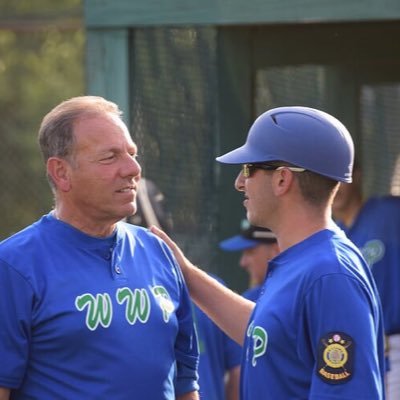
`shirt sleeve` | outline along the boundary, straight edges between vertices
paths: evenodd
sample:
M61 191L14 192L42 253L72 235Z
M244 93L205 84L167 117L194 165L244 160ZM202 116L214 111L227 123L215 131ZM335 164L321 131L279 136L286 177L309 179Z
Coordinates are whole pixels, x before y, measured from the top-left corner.
M33 290L27 281L16 271L4 262L0 261L0 356L1 360L0 365L0 386L13 389L19 387L24 376L28 358L30 337L30 323L32 316L32 308L34 301Z
M309 291L305 298L303 318L300 324L299 335L306 336L299 342L308 343L310 347L298 348L298 352L307 363L312 363L314 367L309 399L359 398L366 399L382 399L382 373L380 357L381 349L380 319L378 302L368 287L354 278L343 274L331 274L318 279Z
M176 395L181 395L190 392L199 390L198 377L199 352L197 335L194 326L192 314L192 305L186 285L184 283L179 267L177 267L177 271L182 283L182 288L181 301L178 309L177 310L177 316L179 325L179 329L176 341L175 349L177 372L175 380L175 389Z

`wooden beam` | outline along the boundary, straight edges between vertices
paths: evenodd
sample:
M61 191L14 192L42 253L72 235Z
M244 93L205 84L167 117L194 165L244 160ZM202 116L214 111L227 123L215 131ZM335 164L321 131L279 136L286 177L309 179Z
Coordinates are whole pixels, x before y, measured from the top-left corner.
M124 114L124 122L130 127L129 80L129 32L125 29L117 29L115 30L88 30L87 35L86 68L86 73L87 93L91 95L99 95L117 103Z
M270 0L231 0L227 1L219 0L170 0L166 1L120 0L107 1L101 0L88 0L84 1L86 25L90 27L124 27L201 24L227 25L324 22L343 22L376 20L400 20L400 1L396 0Z

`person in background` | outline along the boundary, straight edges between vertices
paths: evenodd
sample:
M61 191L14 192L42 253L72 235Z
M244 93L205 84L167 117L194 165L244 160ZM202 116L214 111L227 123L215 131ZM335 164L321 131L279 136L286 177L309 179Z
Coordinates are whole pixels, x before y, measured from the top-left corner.
M268 229L251 225L245 218L241 223L240 233L239 234L221 241L219 245L222 250L227 251L242 251L239 263L242 268L249 274L249 288L242 293L242 296L253 301L257 301L267 274L268 270L269 261L279 254L279 248L277 242L276 235Z
M193 304L193 317L196 328L199 345L199 391L200 399L209 400L239 400L239 392L240 366L242 348L225 334L200 308ZM166 199L163 193L153 180L142 178L139 184L137 194L138 210L132 217L128 218L128 222L146 227L153 225L161 228L166 232L171 232L173 228L173 221L167 206ZM221 279L210 273L217 280L225 285Z
M199 399L197 376L198 352L190 299L179 267L167 246L147 230L121 221L136 212L136 198L142 170L137 160L137 150L116 104L95 96L74 97L59 104L44 117L39 130L39 141L55 203L53 210L25 229L2 242L0 248L0 399L80 400L99 399L130 400L134 399L195 400Z
M173 231L173 224L172 217L166 205L166 200L164 195L157 185L152 180L142 177L139 186L138 184L137 203L137 212L127 218L127 222L136 225L147 227L154 225L162 228L167 234Z
M187 259L179 248L166 234L155 227L150 228L173 249L188 285L192 299L227 333L244 348L241 366L241 400L307 399L311 400L350 399L380 400L385 398L384 381L385 368L383 319L379 296L371 273L361 253L332 220L332 202L341 182L351 182L354 156L354 145L350 134L342 123L332 116L322 111L306 107L292 106L271 109L260 115L251 126L245 144L217 158L220 163L242 165L234 187L243 194L243 204L247 211L247 218L252 225L268 228L276 234L280 252L269 264L269 271L263 291L256 303L248 300L219 284Z
M197 305L193 304L194 319L198 337L200 357L199 362L199 388L200 399L209 400L239 400L240 364L241 360L242 348L220 329ZM209 275L225 286L225 283L219 278L212 274Z
M380 296L382 305L387 343L388 370L387 377L387 400L400 400L400 197L392 196L372 197L367 200L363 197L362 184L362 173L361 166L356 162L353 173L353 183L341 185L333 203L333 214L336 221L350 239L359 247L373 274Z

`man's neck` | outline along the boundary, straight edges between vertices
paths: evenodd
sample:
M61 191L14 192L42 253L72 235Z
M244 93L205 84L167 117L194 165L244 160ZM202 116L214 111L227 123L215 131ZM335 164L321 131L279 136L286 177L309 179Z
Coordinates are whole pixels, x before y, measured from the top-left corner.
M53 216L57 219L66 223L70 225L84 233L91 236L100 238L109 236L115 231L116 225L116 221L105 221L95 220L84 215L75 213L69 213L62 209L56 207L53 211Z
M278 238L279 247L282 251L302 241L318 232L331 227L332 221L330 210L328 208L324 211L310 208L308 209L301 209L295 210L295 207L293 212L289 212L286 217L281 217L279 225L275 232Z

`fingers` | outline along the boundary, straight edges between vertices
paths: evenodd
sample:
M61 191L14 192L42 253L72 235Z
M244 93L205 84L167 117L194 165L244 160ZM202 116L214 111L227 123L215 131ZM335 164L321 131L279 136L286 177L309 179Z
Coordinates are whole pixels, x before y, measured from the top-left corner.
M165 234L166 233L154 225L151 225L149 228L149 230L157 236L164 240L164 242L167 237L169 237Z
M168 246L172 249L176 247L177 247L176 243L172 241L172 240L164 231L157 227L153 225L149 228L150 231L167 243Z
M181 250L175 242L163 231L157 227L152 225L149 229L150 231L164 241L168 246L170 248L182 269L183 269L188 266L191 265L190 261L187 259Z
M184 255L176 243L163 231L157 227L153 225L149 228L149 230L164 241L170 248L176 257Z

